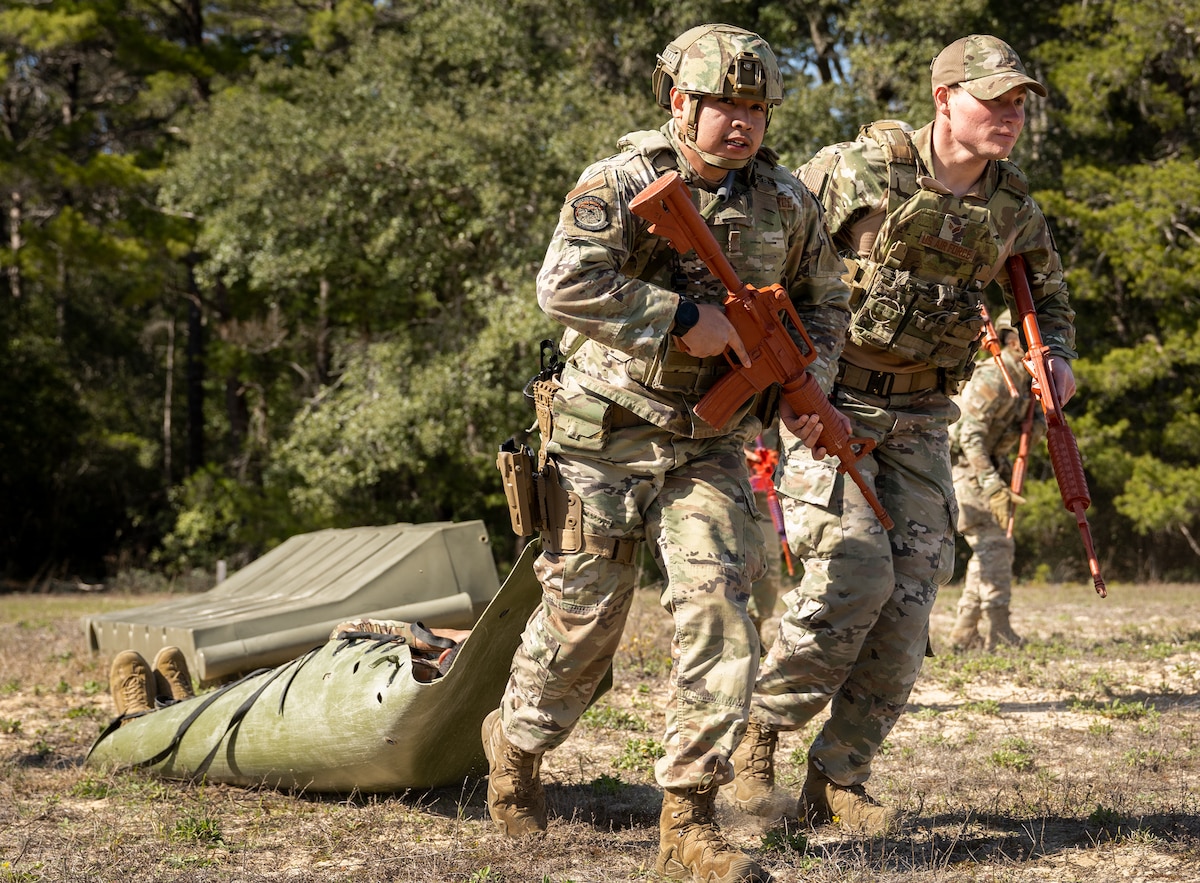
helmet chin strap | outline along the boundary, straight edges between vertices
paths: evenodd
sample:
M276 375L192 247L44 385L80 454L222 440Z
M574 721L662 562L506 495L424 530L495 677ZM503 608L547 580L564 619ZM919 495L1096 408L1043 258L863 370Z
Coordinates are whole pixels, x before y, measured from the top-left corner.
M699 110L703 96L689 93L687 123L684 129L683 136L684 144L701 157L707 165L728 170L739 170L751 163L753 156L745 159L733 159L712 154L700 148L696 140Z
M750 162L750 158L739 160L723 157L707 152L700 148L696 141L696 136L698 128L698 117L702 100L702 96L689 94L687 123L684 134L684 143L704 160L708 165L727 170L735 170L743 168Z

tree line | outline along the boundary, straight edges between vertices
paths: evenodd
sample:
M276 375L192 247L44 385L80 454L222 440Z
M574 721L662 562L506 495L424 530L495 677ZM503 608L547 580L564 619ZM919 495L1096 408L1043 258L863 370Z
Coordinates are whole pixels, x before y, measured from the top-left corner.
M238 567L297 532L365 524L483 518L505 565L511 533L494 460L498 443L534 421L521 389L538 367L538 341L557 332L537 308L532 284L564 196L589 161L612 152L620 134L661 124L649 85L656 55L673 36L702 21L728 21L764 34L783 62L788 93L767 138L790 168L877 117L923 125L932 115L927 65L942 46L967 32L995 33L1014 45L1051 96L1033 100L1018 153L1063 253L1078 324L1080 392L1068 408L1093 496L1089 520L1109 580L1200 578L1200 290L1200 7L1182 0L918 3L575 0L226 0L0 0L0 421L0 577L17 586L71 576L94 580L141 569L178 575L225 560ZM1017 531L1020 574L1086 581L1077 529L1062 505L1044 450L1035 453Z

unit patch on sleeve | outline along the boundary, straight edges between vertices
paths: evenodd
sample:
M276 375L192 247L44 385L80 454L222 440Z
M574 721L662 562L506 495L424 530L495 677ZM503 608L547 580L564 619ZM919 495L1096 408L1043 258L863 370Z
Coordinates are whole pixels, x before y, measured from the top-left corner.
M574 199L571 204L574 222L579 229L590 232L597 232L605 229L611 224L608 204L599 196L592 194L587 194Z

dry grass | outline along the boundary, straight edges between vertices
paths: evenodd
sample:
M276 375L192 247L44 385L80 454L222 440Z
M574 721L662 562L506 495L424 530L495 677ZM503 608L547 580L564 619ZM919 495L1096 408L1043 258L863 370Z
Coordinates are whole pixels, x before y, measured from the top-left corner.
M86 653L80 615L155 601L158 596L0 595L0 883L15 881L503 881L507 883L654 880L659 795L649 771L660 733L669 622L649 590L640 593L617 667L617 686L587 717L568 743L545 760L552 828L545 840L512 844L497 836L487 816L481 780L425 793L337 798L164 782L134 773L102 776L80 765L91 741L113 711L106 684L108 661ZM1193 586L1119 586L1101 601L1086 587L1018 587L1013 623L1034 641L1021 651L929 659L911 704L876 766L872 792L905 812L905 828L897 838L864 840L827 828L812 832L767 828L723 806L722 819L731 837L759 857L781 883L980 881L996 882L1200 881L1200 611ZM782 736L781 783L798 790L812 730ZM935 646L945 640L958 590L946 589L934 616Z

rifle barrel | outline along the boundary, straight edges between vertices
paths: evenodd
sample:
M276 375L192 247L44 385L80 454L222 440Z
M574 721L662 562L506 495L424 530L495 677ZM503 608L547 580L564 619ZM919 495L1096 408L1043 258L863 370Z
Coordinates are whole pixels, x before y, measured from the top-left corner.
M1065 507L1075 514L1096 592L1101 597L1107 597L1106 585L1102 577L1085 511L1091 502L1077 441L1068 426L1049 370L1048 351L1041 338L1029 283L1027 266L1022 255L1014 254L1007 259L1006 264L1028 346L1028 355L1038 387L1038 397L1047 420L1047 443L1053 469Z

